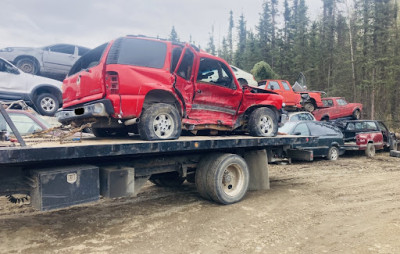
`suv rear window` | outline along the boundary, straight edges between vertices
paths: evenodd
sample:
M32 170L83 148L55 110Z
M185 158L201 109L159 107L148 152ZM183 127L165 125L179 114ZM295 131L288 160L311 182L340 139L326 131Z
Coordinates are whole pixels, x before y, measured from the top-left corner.
M109 43L105 43L105 44L99 46L94 49L89 51L85 55L78 59L75 63L71 68L70 73L69 71L68 76L70 76L84 69L87 69L95 66L99 64L101 58L104 51L108 44Z
M107 64L121 64L155 68L161 69L164 65L167 49L167 44L163 42L142 39L130 38L120 38L114 42L111 48L107 58Z

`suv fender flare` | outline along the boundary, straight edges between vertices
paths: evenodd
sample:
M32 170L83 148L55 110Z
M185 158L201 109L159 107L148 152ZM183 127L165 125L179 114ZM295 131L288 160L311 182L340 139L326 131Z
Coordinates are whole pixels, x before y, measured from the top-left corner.
M34 102L38 95L44 93L50 93L56 96L60 103L61 106L62 104L62 92L57 87L50 85L46 84L42 84L35 87L30 94L31 100L33 102Z
M176 107L181 117L182 117L184 113L183 111L183 107L181 103L175 96L172 92L167 90L158 89L156 90L152 90L148 92L145 96L142 108L138 111L142 113L140 113L140 116L143 112L143 109L148 108L150 104L159 103L164 103L172 105Z

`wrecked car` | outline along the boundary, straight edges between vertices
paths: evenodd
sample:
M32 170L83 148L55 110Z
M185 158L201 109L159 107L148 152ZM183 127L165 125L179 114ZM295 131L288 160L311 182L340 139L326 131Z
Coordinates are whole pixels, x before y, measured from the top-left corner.
M293 110L304 109L312 113L316 108L324 106L321 100L321 93L323 92L307 91L306 89L300 88L295 89L294 85L293 88L287 80L276 80L269 79L265 80L258 81L258 88L264 89L271 90L283 96L286 110ZM297 82L296 83L296 87L301 87Z
M53 79L47 78L25 73L9 62L1 58L0 59L0 101L5 101L5 102L21 100L25 101L29 105L33 107L39 113L43 115L52 116L54 115L61 105L62 101L62 95L61 82Z
M125 136L130 132L138 132L143 140L178 139L182 129L194 132L201 130L233 131L238 130L245 131L255 136L276 136L282 108L282 97L275 93L245 86L241 87L227 62L220 58L211 55L189 44L183 44L140 36L126 36L104 44L88 52L74 64L63 84L63 109L58 112L58 120L64 124L78 125L92 121L92 131L97 137L112 136Z
M362 104L358 103L348 103L345 98L339 97L328 97L322 99L324 107L316 110L312 112L316 119L317 120L327 121L335 119L349 117L357 120L361 118Z
M344 143L343 139L343 135L339 128L330 124L322 122L314 121L301 121L299 122L288 122L278 129L280 134L284 134L306 136L314 136L318 137L317 142L312 144L294 144L292 148L302 149L312 151L314 157L323 157L329 160L337 160L345 151L343 147Z
M72 66L79 57L88 52L90 49L81 46L66 44L56 44L38 48L30 47L9 47L0 49L0 57L1 57L11 62L24 72L37 75L59 75L64 78Z

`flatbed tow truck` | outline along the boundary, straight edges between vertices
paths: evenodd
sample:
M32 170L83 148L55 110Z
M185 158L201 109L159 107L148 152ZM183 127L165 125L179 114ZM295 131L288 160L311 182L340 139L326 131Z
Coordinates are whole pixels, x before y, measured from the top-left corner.
M248 190L262 190L269 189L267 151L279 147L285 147L289 149L291 144L316 141L313 137L290 136L262 137L255 137L243 135L219 136L183 136L176 140L156 141L143 141L136 135L125 138L75 138L66 143L38 139L24 140L15 129L17 141L13 146L0 146L0 196L23 194L30 195L32 206L41 211L67 207L73 205L96 201L100 196L110 198L136 195L148 180L159 186L174 187L178 186L186 180L195 184L200 195L204 198L222 204L230 204L240 201ZM1 110L11 128L16 128L5 112Z

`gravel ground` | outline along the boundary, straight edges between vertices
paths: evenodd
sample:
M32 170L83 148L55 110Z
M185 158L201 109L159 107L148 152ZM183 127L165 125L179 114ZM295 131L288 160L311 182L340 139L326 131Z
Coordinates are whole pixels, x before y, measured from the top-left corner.
M249 192L243 201L226 207L202 199L197 193L194 184L185 183L180 189L170 189L157 187L149 183L136 198L124 198L109 200L103 199L96 203L48 212L37 212L27 204L15 205L8 202L5 197L0 197L0 253L228 253L400 253L400 159L391 157L386 153L379 153L374 158L368 159L363 156L345 156L334 162L321 160L310 163L295 163L288 165L270 165L271 190Z

